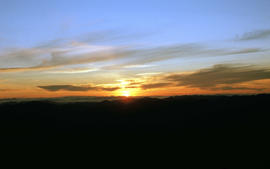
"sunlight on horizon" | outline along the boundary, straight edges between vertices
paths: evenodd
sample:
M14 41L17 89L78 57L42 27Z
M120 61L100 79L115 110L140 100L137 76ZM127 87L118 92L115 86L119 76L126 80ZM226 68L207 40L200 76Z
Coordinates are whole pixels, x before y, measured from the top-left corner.
M127 97L131 96L130 91L126 90L121 92L123 94L121 95Z

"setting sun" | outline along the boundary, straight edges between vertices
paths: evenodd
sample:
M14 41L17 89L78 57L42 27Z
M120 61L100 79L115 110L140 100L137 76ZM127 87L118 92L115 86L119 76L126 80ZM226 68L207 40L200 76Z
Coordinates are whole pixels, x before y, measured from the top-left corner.
M124 91L122 91L122 96L129 97L130 95L130 91L126 90Z

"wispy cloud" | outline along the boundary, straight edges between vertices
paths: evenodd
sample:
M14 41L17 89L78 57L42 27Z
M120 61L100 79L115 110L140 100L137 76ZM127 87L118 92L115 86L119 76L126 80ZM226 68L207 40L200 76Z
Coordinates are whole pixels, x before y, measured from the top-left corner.
M207 57L216 57L234 55L238 55L254 53L263 52L265 51L265 49L257 48L247 48L235 49L231 49L223 48L225 49L215 48L208 48L199 44L175 44L173 45L165 46L161 46L153 48L139 49L134 50L130 49L126 54L127 54L124 58L126 59L124 63L112 65L104 67L104 69L118 69L132 67L136 67L136 65L152 65L150 64L154 62L165 61L171 59L196 57L194 58ZM144 66L142 66L137 66L137 68L140 68ZM148 66L143 67L147 69Z
M30 48L28 49L8 49L1 51L0 56L0 68L4 68L25 67L34 67L30 65L36 64L39 60L43 58L39 57L51 51L47 50L39 48Z
M136 64L138 65L127 65L122 68L146 68L156 66L154 65L140 64Z
M107 87L93 86L87 85L89 86L83 86L67 85L49 85L47 86L37 86L40 88L45 90L54 92L55 91L62 91L60 90L67 91L86 91L95 90L110 91L114 91L120 89L119 87Z
M50 73L63 74L67 74L82 73L86 73L98 71L100 69L94 68L70 68L66 69L55 70L47 71Z
M162 74L162 72L149 72L145 73L139 73L135 75L142 76L152 76L160 74Z
M224 86L222 87L218 87L210 89L213 90L251 90L258 91L262 91L266 88L259 88L245 87L236 87L228 86Z
M139 38L130 34L118 33L120 32L109 30L105 30L103 31L97 31L91 32L78 36L66 38L60 38L54 39L50 41L42 43L34 47L30 48L17 48L1 49L0 54L0 72L9 72L32 71L38 71L52 69L62 67L69 65L75 65L89 63L101 62L105 61L114 60L126 56L126 47L119 46L97 45L93 45L94 43L101 42L107 42L121 40L126 39Z
M125 50L121 48L121 49L110 47L100 46L96 46L83 44L78 47L72 45L67 47L59 48L45 48L47 49L39 48L26 49L20 50L10 51L1 55L0 58L1 63L11 63L6 67L2 67L5 65L1 65L0 72L5 72L28 71L36 71L52 69L66 66L71 65L76 65L81 64L98 62L111 60L123 57L123 53Z
M6 88L0 88L0 92L5 92L18 91L18 89L14 89Z
M255 40L269 38L270 36L270 29L266 29L264 30L260 30L249 32L246 33L241 36L236 38L236 40L242 41Z
M144 69L154 66L153 62L165 61L170 59L190 57L201 57L235 55L248 54L266 51L264 49L258 48L226 49L208 48L199 44L174 44L166 46L160 46L152 48L141 48L122 46L115 47L111 46L91 45L84 43L74 41L70 43L66 43L62 44L60 39L59 42L52 41L51 44L44 44L37 47L26 49L10 49L0 53L0 72L32 71L39 71L59 68L67 66L103 62L111 62L112 64L100 68L106 70L128 68L139 69L137 68ZM110 61L118 61L121 60L121 62L112 62ZM94 69L97 67L93 67L90 69Z
M119 33L117 33L110 31L106 31L102 32L92 32L87 35L69 39L56 39L46 43L41 44L35 47L26 49L10 49L0 52L0 72L40 71L49 70L52 72L56 72L60 73L67 72L82 73L86 71L76 71L72 70L60 71L54 69L62 68L67 66L78 65L93 63L108 63L97 67L89 67L88 70L94 70L101 69L105 70L120 69L149 69L153 66L155 66L154 62L166 61L172 59L192 57L216 57L234 55L239 55L257 53L266 51L266 49L258 48L238 48L234 49L228 48L214 48L208 47L203 44L190 43L184 44L173 44L165 46L147 47L137 47L126 44L126 46L115 46L89 45L89 42L103 42L110 39L115 39L122 40L126 38ZM243 40L265 37L270 35L270 30L265 30L253 33L249 33L240 38Z
M143 84L139 87L141 87L141 89L148 90L146 89L160 88L172 85L172 83L152 83L148 84Z

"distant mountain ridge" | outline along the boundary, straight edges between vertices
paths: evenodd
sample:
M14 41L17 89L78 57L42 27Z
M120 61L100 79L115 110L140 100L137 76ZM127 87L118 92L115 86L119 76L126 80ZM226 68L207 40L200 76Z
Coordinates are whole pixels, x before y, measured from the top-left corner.
M270 94L265 93L267 94L241 94L243 95L237 94L225 94L205 95L186 95L166 96L131 96L127 97L123 96L69 96L61 97L41 98L6 98L0 99L0 105L1 103L14 102L23 102L42 101L57 102L62 103L69 102L67 103L74 102L94 102L111 101L115 100L132 99L151 98L165 99L166 98L180 98L204 96L206 97L209 96L247 96L266 95L270 95Z

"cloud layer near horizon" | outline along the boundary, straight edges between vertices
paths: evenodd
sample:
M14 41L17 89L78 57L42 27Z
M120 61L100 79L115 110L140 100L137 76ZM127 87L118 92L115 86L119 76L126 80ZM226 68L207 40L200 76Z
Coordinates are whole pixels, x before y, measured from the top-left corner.
M62 90L65 91L88 91L93 90L110 91L114 91L120 89L119 87L108 87L92 86L83 86L67 85L48 85L46 86L38 86L39 88L49 91L58 91Z
M259 68L252 66L247 66L227 65L214 65L213 67L204 69L188 74L173 74L166 77L164 78L167 80L176 83L177 86L184 86L205 89L215 89L216 86L221 85L231 85L236 84L253 81L257 80L261 80L270 79L270 69L263 68ZM219 89L228 90L233 90L237 88L229 87L225 87L227 88L221 88Z
M141 82L134 82L134 80L128 80L125 88L139 88L142 90L157 89L161 89L165 87L182 87L197 88L205 90L211 90L215 91L219 90L228 91L241 90L245 90L262 91L268 88L258 88L245 86L241 85L243 83L260 80L270 80L270 69L260 68L253 66L229 65L215 65L212 67L203 69L190 73L181 73L163 74L161 77L154 81L153 80ZM58 91L62 90L69 91L88 91L92 90L109 91L114 91L120 89L120 87L103 87L90 85L86 86L66 85L48 85L46 86L37 86L40 88L49 91Z

